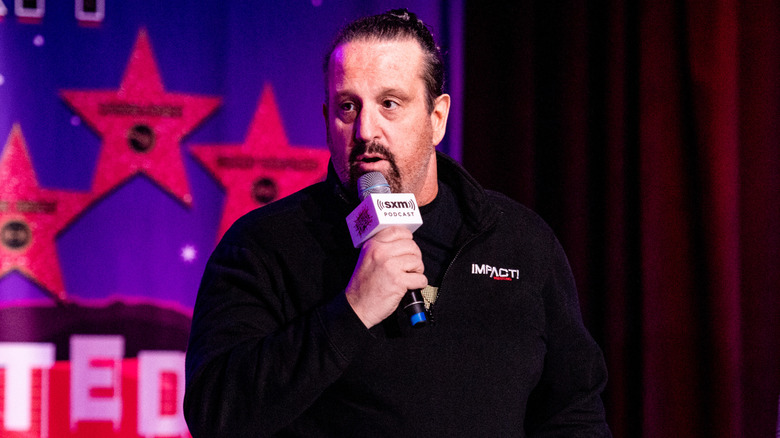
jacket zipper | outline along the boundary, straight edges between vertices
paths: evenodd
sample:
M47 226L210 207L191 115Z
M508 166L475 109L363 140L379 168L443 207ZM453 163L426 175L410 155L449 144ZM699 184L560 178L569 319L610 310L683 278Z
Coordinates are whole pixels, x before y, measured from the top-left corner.
M484 234L496 226L498 219L498 217L491 225L472 235L461 245L445 270L444 274L442 277L442 286L444 283L447 275L454 264L463 251L478 237ZM430 305L428 311L428 315L430 319L430 323L432 326L436 324L434 313L435 302ZM442 293L442 288L440 287L437 296L436 301L440 300ZM496 214L500 215L501 211Z

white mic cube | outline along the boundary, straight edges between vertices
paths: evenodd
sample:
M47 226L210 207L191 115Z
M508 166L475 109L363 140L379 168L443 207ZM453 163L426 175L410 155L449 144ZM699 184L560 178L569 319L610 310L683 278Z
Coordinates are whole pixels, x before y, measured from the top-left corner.
M385 228L396 225L405 227L413 232L423 223L414 194L408 193L371 193L348 215L346 219L354 247L358 247L375 234Z

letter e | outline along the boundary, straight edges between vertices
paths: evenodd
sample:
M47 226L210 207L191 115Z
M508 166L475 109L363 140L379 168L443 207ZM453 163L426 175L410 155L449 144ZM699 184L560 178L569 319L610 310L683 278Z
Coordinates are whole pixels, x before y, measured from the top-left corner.
M73 335L70 340L71 372L71 388L70 392L71 412L70 426L73 431L79 421L108 421L113 423L114 430L119 430L122 413L121 383L122 365L122 360L124 353L124 337L117 335Z
M184 381L185 353L177 351L141 351L138 355L139 370L138 375L138 434L143 437L168 436L181 436L188 432L182 410L184 395Z

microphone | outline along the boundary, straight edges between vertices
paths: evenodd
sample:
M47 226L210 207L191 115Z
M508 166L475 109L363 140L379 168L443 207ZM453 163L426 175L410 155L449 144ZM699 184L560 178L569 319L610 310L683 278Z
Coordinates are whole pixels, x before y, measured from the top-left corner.
M353 244L356 249L379 231L393 225L403 226L413 232L423 223L414 194L408 193L392 193L388 183L383 175L379 172L369 172L360 176L358 180L358 193L361 203L346 218ZM412 326L417 328L425 325L427 321L423 299L419 290L410 290L401 302Z

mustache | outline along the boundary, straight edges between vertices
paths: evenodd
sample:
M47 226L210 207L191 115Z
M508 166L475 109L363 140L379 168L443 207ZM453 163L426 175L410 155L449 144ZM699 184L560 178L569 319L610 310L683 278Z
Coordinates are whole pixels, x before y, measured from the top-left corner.
M356 142L350 152L349 159L349 172L348 185L353 192L357 187L357 180L363 174L359 169L359 162L358 157L364 154L369 154L374 158L386 160L390 167L385 176L393 192L400 192L401 188L401 181L400 172L394 154L384 145L376 141L368 142Z
M356 142L350 153L349 159L351 164L357 162L359 156L365 154L377 155L393 164L395 161L393 153L386 147L382 144L376 141L372 141L370 142Z

